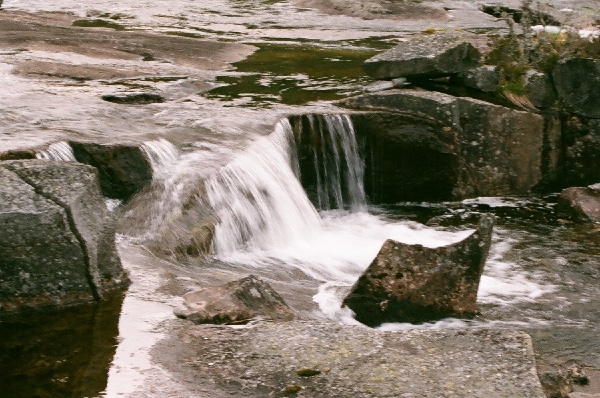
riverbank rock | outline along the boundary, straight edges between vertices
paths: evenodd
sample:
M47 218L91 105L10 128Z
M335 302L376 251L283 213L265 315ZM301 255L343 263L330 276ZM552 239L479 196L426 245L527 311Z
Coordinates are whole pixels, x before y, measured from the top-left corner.
M480 55L479 51L470 43L458 36L445 34L430 35L420 36L410 41L401 43L393 48L368 59L363 66L368 75L376 79L391 79L399 77L440 77L463 73L479 65Z
M561 192L557 206L558 213L562 215L579 221L600 223L600 183L585 187L573 187L565 189Z
M84 142L73 142L69 143L78 162L84 163L93 166L98 169L102 191L106 197L126 200L152 181L152 167L149 161L143 153L139 145L118 143L114 144L103 144Z
M428 167L422 168L430 174L444 175L445 180L441 186L450 186L442 200L452 200L484 196L520 195L530 193L542 180L542 154L545 147L544 136L546 125L542 116L529 112L519 111L476 99L420 90L389 90L345 99L339 103L344 107L365 111L390 112L393 119L395 113L413 118L411 123L392 125L387 141L394 142L396 131L407 127L402 136L405 143L421 140L423 129L428 129L430 136L440 137L444 144L439 154L446 161L437 163L432 156L419 161L424 163L429 162ZM410 175L399 173L392 175L379 175L370 171L371 163L366 163L366 175L373 174L374 179L385 181L382 186L389 184L402 184L403 179L430 178L416 170ZM406 160L400 156L387 158L388 163L382 170L405 169ZM377 133L380 148L387 148L385 133ZM394 202L407 200L399 190L399 196L389 198ZM365 130L371 135L371 131L378 130L377 126L364 128L364 123L358 131ZM377 160L379 147L367 149L373 152L373 158ZM352 119L365 118L359 114ZM449 163L457 164L451 168L447 167Z
M294 318L293 313L278 293L271 288L267 283L254 276L249 276L218 287L208 288L198 291L188 293L183 296L187 310L176 311L176 315L181 318L188 319L197 324L244 324L256 317L261 317L274 320L288 321Z
M92 167L70 162L56 162L44 160L2 161L0 164L0 288L0 313L16 311L24 308L77 303L102 298L107 292L125 287L128 282L116 251L114 237L115 221L107 210L99 188L97 174Z
M581 117L573 114L563 115L562 122L562 144L564 148L563 158L561 163L560 188L565 188L575 186L585 186L594 184L600 181L600 119L594 119Z
M600 60L588 58L569 58L558 62L553 71L553 78L559 99L565 108L569 111L585 117L600 118L600 108L598 105L600 102Z
M484 215L480 221L476 231L464 240L455 244L437 248L426 248L420 245L410 245L390 240L386 241L371 264L351 289L343 304L355 312L357 320L369 326L376 326L386 322L410 322L417 323L437 320L447 317L471 317L478 313L476 299L480 279L490 246L494 219L492 215Z

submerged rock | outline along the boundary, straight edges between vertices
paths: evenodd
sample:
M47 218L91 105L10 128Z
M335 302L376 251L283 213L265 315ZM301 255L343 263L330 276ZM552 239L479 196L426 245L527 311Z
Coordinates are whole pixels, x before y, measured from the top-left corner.
M557 211L564 216L580 221L600 223L600 183L585 187L573 187L565 189L561 192L557 206Z
M99 188L97 174L93 168L77 163L40 160L0 161L0 267L0 313L16 311L28 307L69 304L100 299L108 292L126 286L128 281L116 251L114 237L115 221L107 210Z
M391 79L399 77L409 77L413 76L426 77L442 77L462 73L479 65L480 53L471 43L456 35L426 35L400 44L393 48L369 59L363 65L367 74L376 79Z
M159 103L165 102L165 99L161 96L157 94L147 93L137 93L133 94L123 94L105 95L101 97L104 101L122 104L140 105L144 104Z
M152 181L152 166L138 144L103 144L84 142L69 142L77 161L93 166L98 169L102 191L106 197L118 199L127 199Z
M9 160L36 159L35 152L33 149L23 149L21 150L11 150L4 152L0 153L0 161Z
M385 322L421 322L432 321L448 317L470 317L477 314L477 292L484 264L489 250L494 219L492 215L486 215L481 218L476 231L461 242L438 248L426 248L420 245L410 245L390 240L386 241L371 264L355 284L342 304L355 312L357 320L369 326L376 326Z
M288 321L294 318L294 314L278 293L265 282L251 274L250 276L216 287L188 293L184 295L186 310L177 311L176 315L181 318L188 319L197 324L244 324L256 317L262 317L274 320Z

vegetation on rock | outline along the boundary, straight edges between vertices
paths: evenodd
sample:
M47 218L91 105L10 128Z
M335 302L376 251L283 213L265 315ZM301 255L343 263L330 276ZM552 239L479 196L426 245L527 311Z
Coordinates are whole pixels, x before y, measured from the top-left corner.
M491 37L490 46L491 50L487 56L486 63L498 66L501 77L500 92L514 102L526 95L525 76L529 70L536 70L547 74L551 73L556 65L560 60L575 57L600 59L600 37L583 37L579 29L569 26L568 21L563 22L562 26L555 26L557 22L545 13L541 4L530 0L523 0L518 20L522 28L518 33L515 23L515 16L499 9L499 15L506 20L509 28L508 35L499 35ZM522 99L517 105L526 105L526 100ZM539 29L532 29L532 24L538 24Z

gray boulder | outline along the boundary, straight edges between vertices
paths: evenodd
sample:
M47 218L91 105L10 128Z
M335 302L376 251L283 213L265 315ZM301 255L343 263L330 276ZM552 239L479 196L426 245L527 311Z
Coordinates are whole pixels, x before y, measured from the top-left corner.
M108 212L99 189L97 175L93 167L69 162L56 162L44 160L0 161L0 232L0 313L15 311L28 307L69 304L100 299L110 291L125 287L128 282L115 248L114 235L115 221Z
M185 302L186 310L175 311L177 316L184 319L188 319L197 324L244 324L256 317L262 317L273 320L289 321L293 319L294 315L290 309L278 293L271 288L267 283L254 276L250 276L216 287L208 288L198 291L187 293L183 296Z
M600 118L600 83L600 60L585 58L570 58L558 62L553 71L553 78L559 99L567 110L582 116L594 118Z
M473 88L485 92L494 92L499 88L500 80L500 73L496 66L488 65L482 65L482 66L469 70L462 74L456 77L455 82L466 87Z
M490 245L494 219L492 215L484 215L480 221L476 231L461 242L443 247L435 248L426 248L420 245L410 245L390 240L386 241L377 256L351 289L343 304L355 312L357 320L369 326L376 326L385 322L421 322L432 321L448 317L472 317L478 313L476 300L479 283Z
M471 44L459 36L446 34L438 35L425 35L406 42L401 43L395 47L371 58L366 61L363 66L368 75L377 79L391 79L399 77L409 77L413 76L426 77L442 77L462 73L479 65L480 55L479 51Z
M69 142L77 161L93 166L98 169L101 188L104 195L110 198L122 199L126 200L152 181L152 167L150 162L137 144L103 144L84 142Z
M524 77L524 88L528 99L535 107L542 108L548 108L554 106L556 99L556 95L553 83L551 78L548 74L533 70L528 70Z
M557 206L558 213L565 217L574 219L579 221L600 223L600 183L585 187L573 187L565 189L561 192Z

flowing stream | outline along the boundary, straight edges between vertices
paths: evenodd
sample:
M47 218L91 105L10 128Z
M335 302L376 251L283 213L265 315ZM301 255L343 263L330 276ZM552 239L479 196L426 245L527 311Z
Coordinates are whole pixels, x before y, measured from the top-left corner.
M492 246L478 292L481 315L473 320L448 319L420 325L398 323L381 325L384 330L493 327L525 330L532 335L538 361L545 364L575 363L600 369L600 239L598 229L573 225L557 219L554 211L555 197L483 198L451 203L394 203L383 206L371 206L364 188L364 154L348 115L309 115L301 126L283 117L271 132L264 129L285 113L329 112L333 105L307 102L348 96L369 83L359 68L363 58L379 48L364 44L379 41L389 47L401 32L419 32L426 28L422 23L326 15L288 2L207 1L185 0L150 4L136 0L38 2L31 0L4 0L6 10L65 11L92 18L105 14L127 28L262 44L253 61L219 73L213 92L198 97L191 81L163 83L177 93L190 85L194 94L161 104L127 108L105 104L99 96L113 91L113 87L92 83L82 87L53 80L14 76L13 65L0 59L0 81L5 89L2 120L10 128L0 134L1 145L13 147L53 144L36 152L38 158L73 162L74 155L66 141L77 139L108 141L131 139L138 141L152 165L155 178L152 187L134 198L125 208L119 201L107 201L107 206L121 216L122 230L117 239L121 257L135 280L126 297L42 317L34 325L19 317L1 323L0 375L16 373L20 379L0 379L0 395L37 396L51 390L50 396L128 396L141 384L160 379L160 366L149 357L152 345L163 336L161 326L181 299L155 290L164 280L163 269L177 269L183 275L174 279L218 284L253 273L268 281L300 315L348 323L356 322L341 303L348 290L374 258L386 238L431 247L458 242L470 233L483 212L497 215ZM52 60L50 52L14 50L0 56ZM98 59L62 53L59 61L98 63ZM311 149L312 164L301 166L303 144ZM491 19L484 24L479 19L468 23L475 28L499 24ZM276 57L281 61L280 71L259 69L275 68L270 61ZM363 48L351 57L344 52L347 48ZM335 87L331 96L316 95ZM308 86L312 94L298 99ZM455 26L450 16L443 26Z

